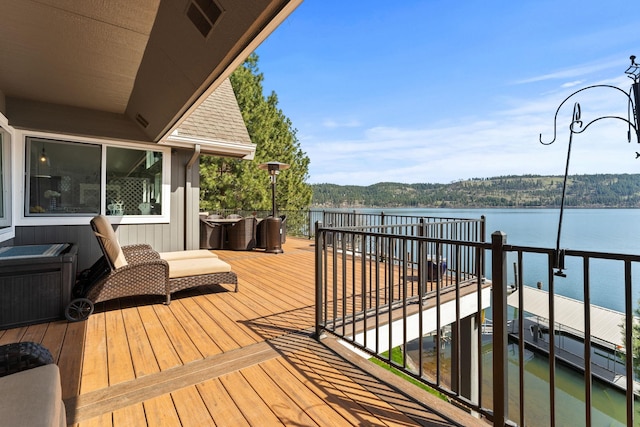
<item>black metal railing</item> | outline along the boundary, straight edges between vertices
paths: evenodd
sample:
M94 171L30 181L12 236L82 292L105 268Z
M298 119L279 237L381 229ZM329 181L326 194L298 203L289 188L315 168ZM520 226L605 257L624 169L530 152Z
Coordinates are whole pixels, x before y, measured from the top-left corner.
M584 403L571 410L572 425L634 424L634 354L619 344L633 342L634 309L632 272L639 267L640 256L580 251L513 246L506 243L506 235L496 231L488 243L464 232L469 223L458 220L446 225L439 220L388 226L374 222L366 225L355 215L355 221L329 226L316 223L316 334L330 333L444 394L497 425L563 425L564 399L561 395L559 373L568 367L581 373L583 380L576 386ZM624 298L624 311L619 313L622 326L616 325L606 335L594 333L594 326L603 322L592 303L593 266L607 262L620 271L609 278L613 281L620 277ZM556 281L560 280L556 274L557 257L564 257L562 265L573 265L572 286L582 289L581 298L572 302L572 307L580 307L582 327L572 327L559 323L558 310L565 310L564 302L557 299ZM528 358L534 353L544 362L545 398L534 403L543 411L535 413L527 403L527 395L541 385L527 377ZM609 414L607 408L594 410L594 382L620 397L623 415ZM542 307L531 307L533 299L524 289L536 289L543 297ZM515 258L517 283L509 283L508 265ZM615 366L610 376L604 363L596 361L605 352L606 360ZM529 267L534 264L543 266L533 274ZM331 218L337 222L347 217Z
M292 210L278 210L278 215L287 215L287 233L293 236L304 237L311 239L315 237L315 222L321 222L329 226L371 226L386 225L390 226L416 224L420 222L433 223L439 223L441 227L449 226L460 219L445 217L429 217L379 212L360 212L356 210L343 210L339 209L329 210L310 209ZM466 227L455 227L451 232L460 233L455 237L462 240L466 239L477 240L485 236L484 218L468 220ZM265 218L271 215L271 210L252 210L223 209L211 212L224 216L231 214L238 214L244 217L253 216L260 218Z

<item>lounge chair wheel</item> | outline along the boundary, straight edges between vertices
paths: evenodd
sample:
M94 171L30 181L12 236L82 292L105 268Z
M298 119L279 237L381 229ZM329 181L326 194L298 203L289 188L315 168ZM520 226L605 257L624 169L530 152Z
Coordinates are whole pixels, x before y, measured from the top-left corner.
M65 316L68 321L73 322L81 321L85 320L93 313L94 309L94 305L92 301L86 298L77 298L72 300L65 309Z

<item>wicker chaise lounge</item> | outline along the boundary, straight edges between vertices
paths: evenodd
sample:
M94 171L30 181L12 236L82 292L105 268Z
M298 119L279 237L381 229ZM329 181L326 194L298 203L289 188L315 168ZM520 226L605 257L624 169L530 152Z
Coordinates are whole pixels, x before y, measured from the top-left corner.
M123 297L142 295L161 295L166 297L166 304L170 304L172 294L178 291L199 286L218 284L233 284L238 292L237 277L229 264L221 260L214 254L206 250L181 251L160 253L152 249L150 245L144 244L121 246L111 224L105 216L100 215L93 218L90 223L104 255L86 272L82 281L88 284L84 289L74 290L77 297L71 301L65 311L66 318L71 321L84 320L91 314L95 303Z

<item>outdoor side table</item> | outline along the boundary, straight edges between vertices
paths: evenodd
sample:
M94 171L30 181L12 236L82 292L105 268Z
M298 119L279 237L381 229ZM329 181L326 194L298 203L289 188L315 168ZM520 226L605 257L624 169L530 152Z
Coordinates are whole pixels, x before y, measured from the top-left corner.
M12 246L0 247L0 329L4 329L56 320L64 318L64 309L70 300L72 287L75 281L77 260L77 245L63 243L55 244Z

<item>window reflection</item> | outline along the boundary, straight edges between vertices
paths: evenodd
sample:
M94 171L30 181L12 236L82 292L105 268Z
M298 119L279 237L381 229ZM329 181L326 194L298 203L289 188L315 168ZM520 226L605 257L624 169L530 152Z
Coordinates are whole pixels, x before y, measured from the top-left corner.
M72 143L35 138L28 138L27 145L27 151L29 155L28 206L28 214L58 215L63 214L96 214L100 212L100 189L101 149L99 145Z
M162 175L162 152L115 147L107 147L107 164L106 168L107 182L106 191L107 215L158 215L162 213L161 201Z

